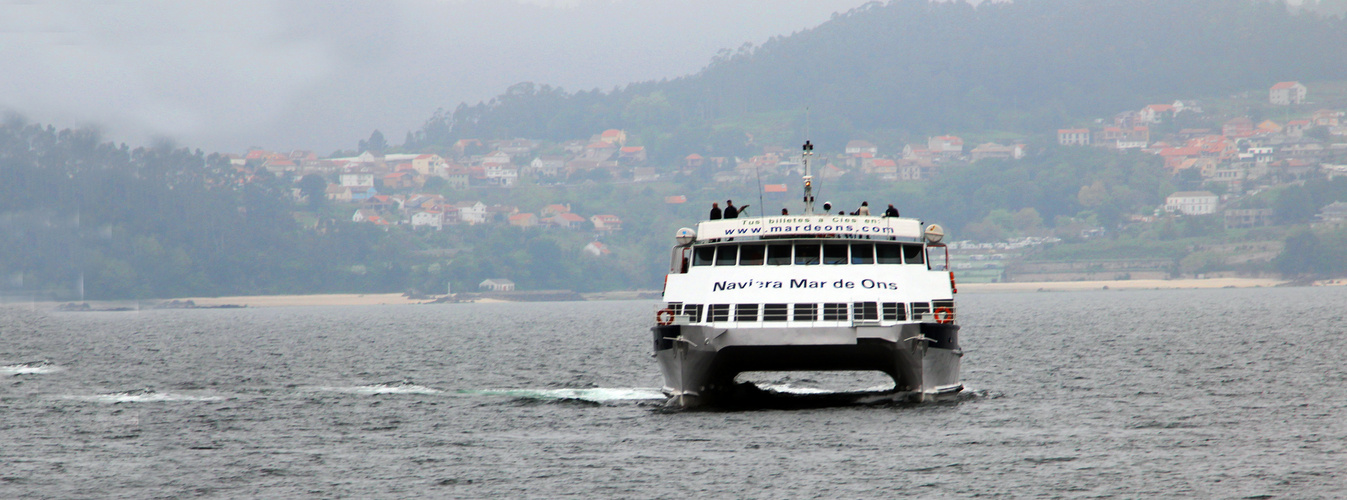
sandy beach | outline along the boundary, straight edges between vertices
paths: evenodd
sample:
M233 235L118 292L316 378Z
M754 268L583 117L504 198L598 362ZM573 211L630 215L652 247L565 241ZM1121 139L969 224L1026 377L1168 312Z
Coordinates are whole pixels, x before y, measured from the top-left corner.
M197 297L178 299L179 300L190 300L199 306L242 305L249 307L319 306L349 306L418 304L428 302L428 300L414 300L397 293L385 294L334 294L300 295L245 296L223 297Z
M1156 279L1047 282L972 283L958 285L959 292L966 293L1022 292L1031 291L1074 291L1097 290L1174 289L1250 288L1259 287L1273 287L1287 283L1286 280L1255 278L1211 278L1207 279L1184 279L1162 280Z
M959 293L994 293L1048 291L1124 290L1147 289L1199 289L1272 287L1286 284L1285 280L1253 278L1211 278L1203 279L1092 281L958 284ZM252 307L316 306L404 305L426 303L430 300L412 300L399 293L384 294L335 294L218 297L210 298L186 298L178 300L191 300L201 306L212 306L230 304ZM640 293L658 293L654 290L646 292L624 292L608 294L586 294L586 298L593 300L630 300ZM1315 282L1313 286L1347 286L1347 279L1322 282ZM499 302L493 299L482 299L481 302Z
M1290 284L1287 280L1257 278L1209 278L1205 279L1141 280L1112 280L1053 282L968 283L958 285L960 294L1108 290L1250 288L1284 286ZM204 297L188 297L175 299L181 301L189 300L202 307L229 305L250 307L341 306L409 305L430 303L433 299L411 299L397 293L377 294L260 295L256 296ZM658 290L644 291L625 291L584 294L586 300L639 300L645 297L658 297ZM138 304L133 301L89 301L96 308L108 308L119 307L137 309L168 300L145 300ZM1295 286L1347 286L1347 279L1295 283ZM484 303L505 302L500 299L483 297L473 301ZM27 304L44 306L41 301ZM59 303L44 303L53 308Z

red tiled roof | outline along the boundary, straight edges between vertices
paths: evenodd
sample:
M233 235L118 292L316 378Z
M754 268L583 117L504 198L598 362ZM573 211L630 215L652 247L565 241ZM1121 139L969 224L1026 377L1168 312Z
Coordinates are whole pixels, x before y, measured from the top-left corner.
M1287 82L1280 82L1271 87L1272 90L1278 90L1291 88L1300 83L1292 80Z
M775 193L779 192L783 193L788 191L788 188L786 184L769 184L764 186L764 192Z

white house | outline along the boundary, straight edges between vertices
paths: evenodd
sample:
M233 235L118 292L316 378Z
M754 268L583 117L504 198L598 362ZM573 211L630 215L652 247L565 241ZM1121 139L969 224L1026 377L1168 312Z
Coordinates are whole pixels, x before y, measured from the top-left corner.
M845 154L850 155L868 154L873 155L878 154L877 146L867 141L859 140L853 140L848 142L845 148Z
M1269 93L1269 99L1270 103L1280 105L1301 104L1304 100L1307 93L1307 88L1298 82L1293 81L1287 82L1280 82L1271 87Z
M531 169L539 175L546 176L556 176L561 169L565 167L565 158L560 156L541 156L534 159L530 164Z
M437 175L442 172L448 163L441 157L435 154L421 154L414 157L411 161L414 170L422 175Z
M1215 213L1220 198L1213 193L1206 191L1183 191L1174 193L1166 198L1165 210L1172 212L1177 212L1187 215L1205 215Z
M483 163L485 176L489 183L501 186L508 187L512 186L516 184L519 176L518 168L508 164L491 164Z
M1090 145L1090 129L1058 129L1058 137L1059 145L1067 146L1072 145Z
M435 210L427 210L414 213L411 218L411 223L413 228L430 227L437 229L442 229L444 222L443 212Z
M928 138L928 149L937 154L946 155L955 155L962 154L964 145L963 140L956 136L940 136Z
M344 187L374 187L374 174L370 173L347 173L339 175L340 185Z
M486 222L487 210L487 206L478 200L477 202L460 202L456 205L459 215L461 221L470 224L478 224Z
M582 250L583 253L596 257L600 257L611 253L607 246L598 241L594 241L585 246Z
M483 280L479 285L479 289L483 290L504 292L509 291L514 291L516 287L514 282L510 280L501 278Z
M590 220L596 230L612 232L621 230L622 221L616 215L602 214L592 216Z

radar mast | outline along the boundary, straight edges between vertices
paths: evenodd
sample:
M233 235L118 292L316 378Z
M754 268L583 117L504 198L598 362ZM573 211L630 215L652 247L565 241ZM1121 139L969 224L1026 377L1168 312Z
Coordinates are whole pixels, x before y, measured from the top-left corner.
M804 174L803 178L804 184L804 196L803 200L805 205L804 214L809 215L814 215L814 210L813 206L814 198L812 191L812 174L810 164L810 160L813 155L813 146L808 139L803 145L802 160L804 168Z

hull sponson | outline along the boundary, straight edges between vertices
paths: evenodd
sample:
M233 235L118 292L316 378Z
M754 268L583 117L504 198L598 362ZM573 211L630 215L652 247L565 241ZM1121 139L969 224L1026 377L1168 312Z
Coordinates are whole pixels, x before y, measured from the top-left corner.
M958 325L911 323L888 326L817 328L720 328L690 325L657 326L653 329L656 354L665 382L664 391L671 396L671 402L683 406L712 403L731 392L735 376L744 371L857 370L885 372L895 381L895 392L911 393L920 400L924 395L958 391L961 352L957 348Z

